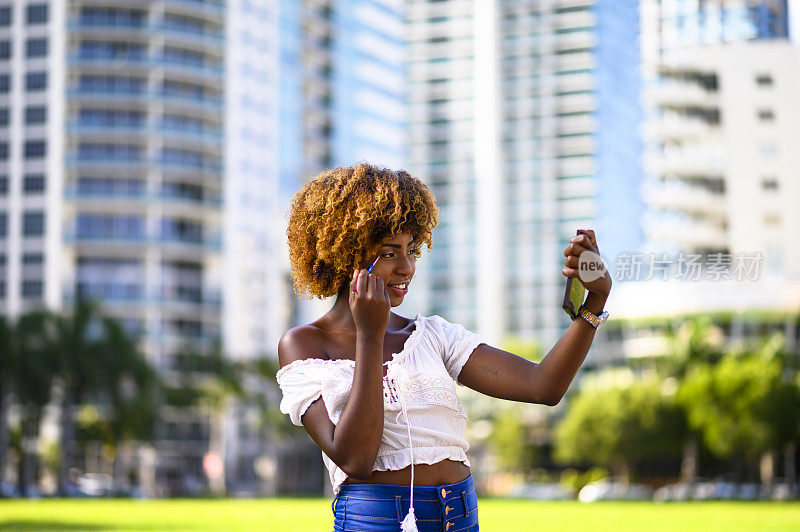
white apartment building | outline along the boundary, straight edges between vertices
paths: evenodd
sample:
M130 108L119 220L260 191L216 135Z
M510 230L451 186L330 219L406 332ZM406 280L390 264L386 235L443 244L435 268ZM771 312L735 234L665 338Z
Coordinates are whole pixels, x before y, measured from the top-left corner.
M280 231L276 60L279 50L268 41L279 17L271 1L235 2L229 7L219 0L170 0L159 2L6 0L0 3L0 312L13 317L38 306L67 311L76 298L92 297L101 301L105 312L122 320L128 330L143 333L142 348L151 364L168 379L181 366L180 354L187 342L205 347L222 337L224 352L239 358L272 351L285 326L284 268L278 252ZM203 484L202 456L208 450L209 426L207 416L165 406L157 433L156 460L141 476L147 490L181 490ZM253 433L234 424L228 453L234 464L261 451L237 435Z
M785 244L800 221L800 216L794 202L800 195L800 182L795 178L800 156L793 145L800 131L800 50L786 41L758 41L687 48L666 54L659 68L661 82L648 91L648 98L658 111L648 130L654 140L647 162L649 178L644 189L649 210L646 228L652 249L698 253L715 251L729 253L762 251L765 256L765 274L797 280L800 275L800 252Z

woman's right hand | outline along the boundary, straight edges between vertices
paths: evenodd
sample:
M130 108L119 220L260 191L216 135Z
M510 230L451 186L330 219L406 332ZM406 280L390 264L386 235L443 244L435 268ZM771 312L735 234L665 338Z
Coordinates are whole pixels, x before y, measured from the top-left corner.
M389 298L386 292L383 279L362 269L363 270L355 270L350 285L349 303L358 334L378 334L383 335L388 325L391 306Z

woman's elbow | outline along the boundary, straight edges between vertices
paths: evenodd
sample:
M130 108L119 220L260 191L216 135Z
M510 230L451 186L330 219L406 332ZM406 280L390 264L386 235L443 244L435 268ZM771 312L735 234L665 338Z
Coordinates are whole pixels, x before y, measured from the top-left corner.
M547 406L555 406L559 404L563 396L559 395L555 395L547 398L541 403Z
M564 394L556 391L549 391L544 393L538 398L536 402L548 406L555 406L559 404Z
M341 468L350 478L357 480L367 480L371 478L372 474L372 465L365 463L348 463L342 465Z

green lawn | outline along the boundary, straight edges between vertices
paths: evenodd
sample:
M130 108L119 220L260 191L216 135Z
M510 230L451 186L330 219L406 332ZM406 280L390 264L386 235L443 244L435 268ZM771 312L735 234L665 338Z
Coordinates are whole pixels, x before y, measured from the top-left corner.
M0 500L0 531L84 531L113 530L128 531L141 530L198 531L329 531L333 528L329 501L322 499L278 499L207 500L38 500ZM542 502L521 500L481 499L479 503L482 532L551 531L643 530L648 532L659 531L800 531L800 503L632 503L610 502L587 504L572 502Z

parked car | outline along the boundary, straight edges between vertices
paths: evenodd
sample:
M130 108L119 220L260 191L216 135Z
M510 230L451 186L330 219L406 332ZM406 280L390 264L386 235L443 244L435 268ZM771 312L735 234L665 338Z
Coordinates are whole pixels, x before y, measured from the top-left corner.
M77 483L79 491L85 496L94 497L98 497L111 495L113 490L113 480L111 476L107 474L93 473L85 473L79 477Z
M582 502L591 502L603 500L650 500L653 495L653 490L648 485L637 484L612 483L604 481L588 484L581 489L577 498Z
M564 489L564 487L557 483L520 483L509 491L509 496L529 499L542 500L567 500L571 498L570 493Z

